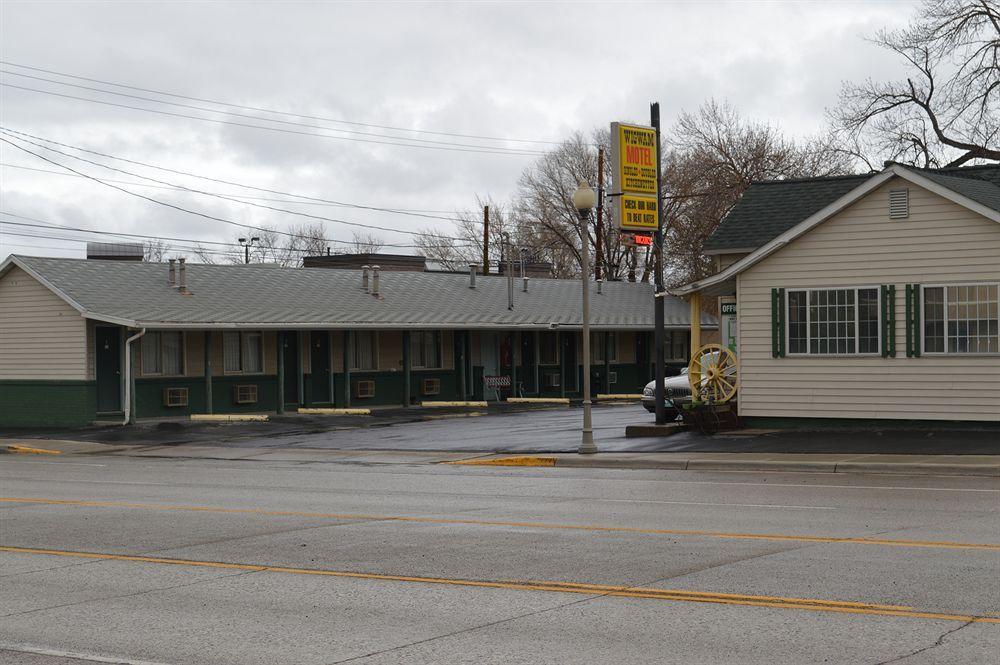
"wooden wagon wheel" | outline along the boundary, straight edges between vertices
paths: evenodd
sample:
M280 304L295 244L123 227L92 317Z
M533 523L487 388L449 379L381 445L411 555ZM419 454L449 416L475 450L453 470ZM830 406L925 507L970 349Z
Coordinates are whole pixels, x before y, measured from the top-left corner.
M738 361L734 353L727 347L717 344L705 344L694 353L690 362L688 376L694 401L726 403L735 397L737 390Z

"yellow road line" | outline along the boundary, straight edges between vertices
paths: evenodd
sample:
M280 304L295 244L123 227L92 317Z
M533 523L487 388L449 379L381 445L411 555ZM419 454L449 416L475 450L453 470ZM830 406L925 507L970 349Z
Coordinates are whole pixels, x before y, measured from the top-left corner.
M569 530L649 535L686 536L749 540L871 545L962 550L979 550L1000 552L1000 544L887 539L856 537L813 536L782 534L725 532L701 530L652 529L645 528L551 523L540 522L467 519L365 514L305 512L301 511L278 511L250 508L230 508L214 506L175 505L86 500L68 500L22 497L0 497L0 503L21 503L86 507L121 508L150 510L217 513L346 520L383 521L413 523L512 527L557 530Z
M23 454L35 454L58 455L63 453L57 450L44 449L27 446L11 444L6 446L6 447L9 452Z
M598 595L680 602L692 602L870 615L1000 624L1000 618L954 613L922 611L906 606L872 604L859 602L774 596L704 592L675 589L667 589L529 580L481 580L398 575L252 564L62 550L0 546L0 552L54 556L153 564L169 565L371 580L484 588Z
M493 458L478 458L452 461L446 462L446 464L457 465L502 466L537 467L548 467L555 466L556 462L556 457L528 456L514 456L516 457Z

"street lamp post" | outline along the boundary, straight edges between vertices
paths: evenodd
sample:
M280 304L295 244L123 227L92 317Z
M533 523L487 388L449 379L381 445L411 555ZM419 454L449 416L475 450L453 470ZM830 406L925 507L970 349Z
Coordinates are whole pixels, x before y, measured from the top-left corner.
M238 240L241 245L244 246L245 252L245 264L250 264L250 250L251 246L255 243L259 243L261 238L257 237L252 237L248 240L247 238L239 238Z
M583 387L583 425L581 441L578 452L582 454L594 454L598 451L593 438L591 410L590 368L589 277L589 236L587 224L590 213L596 203L596 192L582 179L580 185L572 196L572 202L579 214L580 220L582 281L582 299Z

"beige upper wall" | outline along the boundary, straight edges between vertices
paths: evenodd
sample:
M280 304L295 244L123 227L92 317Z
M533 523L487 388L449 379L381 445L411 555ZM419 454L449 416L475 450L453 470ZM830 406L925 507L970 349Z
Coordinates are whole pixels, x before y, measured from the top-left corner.
M900 179L894 179L738 276L740 384L739 405L740 415L842 418L946 419L1000 421L1000 355L980 356L961 355L906 357L904 284L1000 282L1000 224ZM870 286L896 284L896 358L844 356L771 358L771 288ZM888 219L888 190L904 186L909 188L910 216L906 219Z
M0 379L60 379L85 380L87 376L86 322L81 314L20 268L14 265L0 280Z

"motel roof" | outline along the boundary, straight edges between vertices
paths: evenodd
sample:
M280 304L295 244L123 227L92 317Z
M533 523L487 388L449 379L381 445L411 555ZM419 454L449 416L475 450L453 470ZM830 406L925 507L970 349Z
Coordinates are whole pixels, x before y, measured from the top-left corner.
M581 325L581 283L577 280L530 278L528 292L523 292L520 278L515 280L514 309L508 310L508 288L505 276L477 276L474 290L468 274L421 272L380 272L380 296L364 292L360 270L242 265L186 264L187 295L169 285L167 264L21 256L15 254L0 265L0 278L16 264L87 318L136 327L219 328L248 327L266 328L445 329L579 329ZM653 287L646 283L607 282L601 295L591 283L591 327L596 330L653 330ZM689 305L673 296L665 297L666 328L689 328ZM701 325L712 329L718 325L714 317L702 316Z

